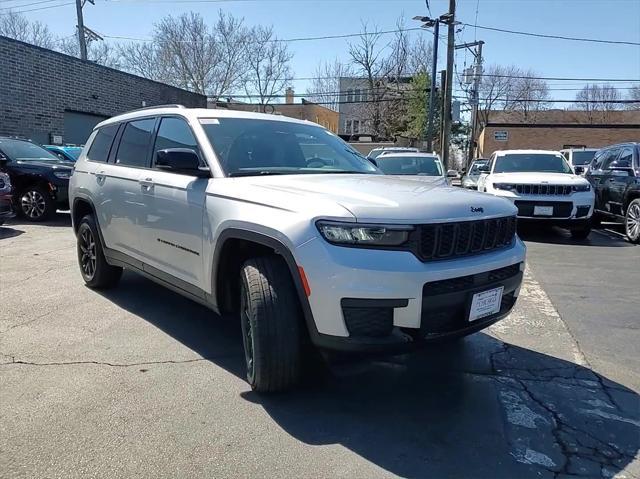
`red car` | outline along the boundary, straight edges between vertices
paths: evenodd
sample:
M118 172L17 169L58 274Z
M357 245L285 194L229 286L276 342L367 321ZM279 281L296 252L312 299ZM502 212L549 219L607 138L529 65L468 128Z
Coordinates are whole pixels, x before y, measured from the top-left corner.
M0 172L0 225L2 225L7 219L12 218L14 214L12 206L12 189L10 180L9 175L3 172Z

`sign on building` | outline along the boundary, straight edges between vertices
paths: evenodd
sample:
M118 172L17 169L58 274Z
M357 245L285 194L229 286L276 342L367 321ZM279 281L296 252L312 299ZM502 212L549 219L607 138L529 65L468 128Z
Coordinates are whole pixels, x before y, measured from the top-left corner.
M494 140L497 141L508 141L508 131L495 131L494 134Z

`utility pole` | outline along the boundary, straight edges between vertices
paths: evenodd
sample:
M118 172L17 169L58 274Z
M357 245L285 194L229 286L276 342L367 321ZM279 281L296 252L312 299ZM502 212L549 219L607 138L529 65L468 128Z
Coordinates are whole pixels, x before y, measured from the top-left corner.
M429 105L426 137L427 143L427 151L431 153L433 150L433 120L435 108L436 78L438 45L439 41L439 21L434 21L434 35L432 53L432 65L430 77L431 82L429 100Z
M455 44L455 16L456 0L449 0L449 11L447 15L448 31L446 75L446 84L444 104L443 133L442 138L443 138L441 156L445 169L450 169L449 160L449 150L451 123L451 112L453 77L454 54Z
M79 43L80 51L80 58L83 60L87 60L87 48L85 34L85 30L83 18L83 8L84 4L82 0L76 0L77 24L78 39Z
M456 45L455 49L467 48L471 51L470 47L476 47L476 51L472 52L475 58L475 63L473 67L469 69L465 72L465 77L469 79L468 71L471 70L472 81L473 85L470 97L470 103L472 107L471 126L469 137L469 148L467 160L467 166L471 163L473 159L478 119L479 97L479 91L482 74L482 65L483 61L482 56L483 41L477 41L475 42ZM469 83L468 79L465 83Z

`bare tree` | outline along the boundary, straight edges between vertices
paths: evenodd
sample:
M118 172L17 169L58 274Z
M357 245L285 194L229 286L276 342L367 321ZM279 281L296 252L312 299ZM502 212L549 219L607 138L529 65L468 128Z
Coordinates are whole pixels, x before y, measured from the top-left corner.
M408 70L413 74L429 72L431 71L431 64L433 56L433 51L431 42L428 41L424 35L418 35L409 47L408 64Z
M479 88L479 95L480 99L478 111L478 126L481 130L489 121L490 112L495 110L504 109L514 95L514 77L518 76L518 70L515 66L491 65L485 71L482 77Z
M0 16L0 35L4 36L45 48L52 49L55 47L58 41L46 25L38 21L31 22L19 13L11 11Z
M621 104L617 103L620 99L620 93L612 84L605 84L601 86L597 84L588 84L575 95L576 107L587 112L589 122L600 121L604 122L609 121L611 117L610 112L619 109Z
M104 66L119 69L121 66L119 59L119 55L116 47L109 43L104 41L93 41L87 43L87 59ZM80 51L77 36L63 38L60 40L56 49L61 52L71 56L80 57Z
M173 84L172 79L166 75L169 73L165 67L164 51L158 44L152 43L131 43L118 46L121 59L121 65L123 69L137 75L153 80Z
M275 96L283 92L292 79L292 71L290 67L290 61L294 55L288 51L287 43L279 42L271 27L256 26L251 29L250 33L251 41L247 43L244 55L247 67L245 77L245 90L248 95L256 95L261 105L271 103Z
M218 19L212 27L208 26L200 14L192 12L183 14L178 17L166 16L155 25L150 44L132 44L121 46L119 50L123 67L129 71L152 79L166 82L179 87L216 97L224 96L240 85L245 69L243 56L248 40L248 30L244 25L242 20L219 11Z
M547 109L549 105L549 89L546 81L536 78L537 74L532 70L520 71L516 69L518 78L512 79L512 86L511 97L507 103L505 108L522 112L524 120L535 122L537 112Z
M339 111L340 93L340 78L346 77L352 75L349 66L341 62L336 57L332 62L324 61L320 62L316 67L312 81L310 86L307 90L307 96L312 102L320 103L324 106L335 111Z
M626 107L630 110L640 110L640 84L637 84L630 87L627 96L628 101L629 99L633 103L627 103Z

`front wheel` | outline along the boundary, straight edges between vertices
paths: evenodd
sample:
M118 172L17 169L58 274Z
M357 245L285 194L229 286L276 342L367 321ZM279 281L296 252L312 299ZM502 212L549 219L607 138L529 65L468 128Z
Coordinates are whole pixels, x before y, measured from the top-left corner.
M589 226L584 228L571 230L571 234L572 238L579 240L583 240L585 239L590 235L591 231L591 227Z
M46 190L38 186L33 186L31 187L27 187L21 194L19 200L18 210L20 214L30 221L37 222L47 220L55 211L55 204Z
M241 282L240 315L247 370L247 379L252 389L261 392L274 392L288 389L298 382L301 374L302 328L302 317L295 288L289 271L283 260L275 255L251 259L244 263L241 272Z
M95 220L91 215L84 216L79 224L77 234L77 253L81 274L85 283L88 287L97 289L114 287L117 284L123 272L122 268L109 265L105 259Z
M625 219L625 231L628 238L631 242L636 244L640 243L640 197L632 201L627 208Z

